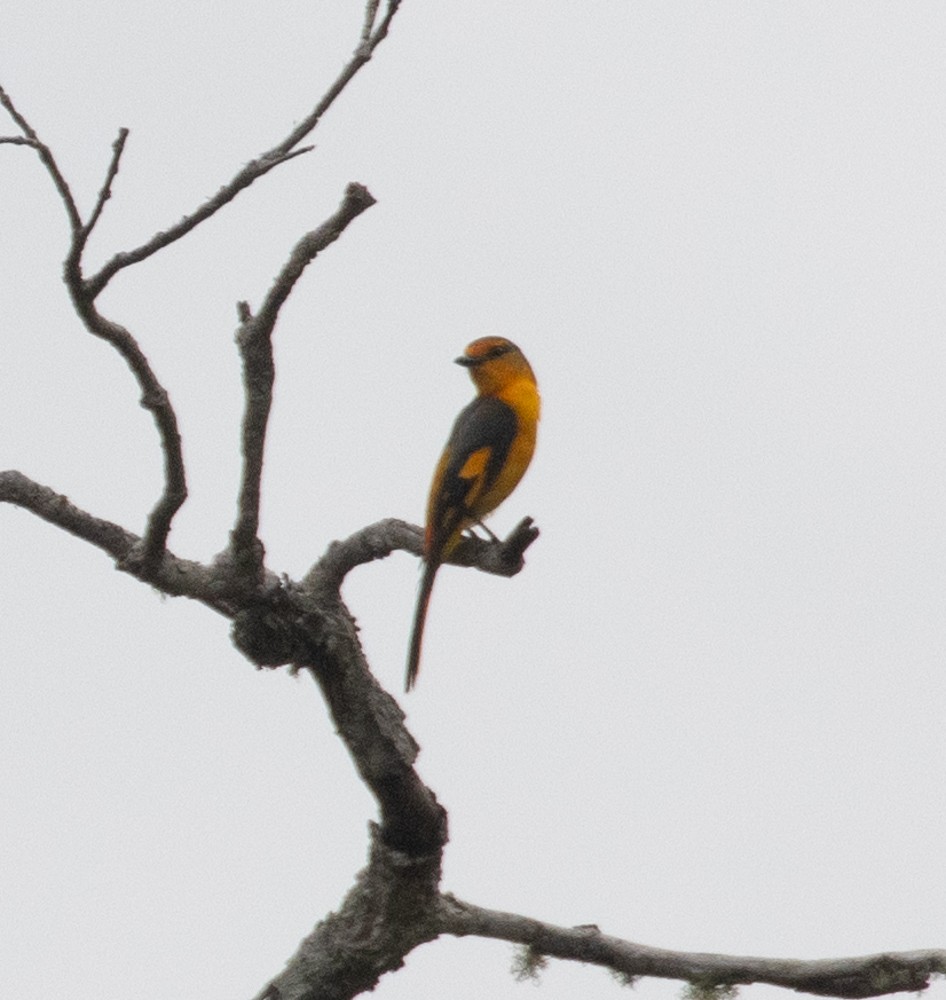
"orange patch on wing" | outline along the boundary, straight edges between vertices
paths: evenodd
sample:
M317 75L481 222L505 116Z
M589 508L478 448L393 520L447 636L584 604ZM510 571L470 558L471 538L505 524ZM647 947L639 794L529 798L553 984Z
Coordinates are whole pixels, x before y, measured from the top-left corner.
M473 452L466 459L458 474L462 479L474 479L483 475L485 471L491 455L491 448L485 447Z

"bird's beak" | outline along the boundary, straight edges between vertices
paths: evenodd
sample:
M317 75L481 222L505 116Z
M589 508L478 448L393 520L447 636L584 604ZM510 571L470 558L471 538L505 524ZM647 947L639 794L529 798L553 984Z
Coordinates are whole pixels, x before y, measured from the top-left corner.
M472 367L477 364L477 360L468 357L464 355L457 358L453 360L459 365L466 367Z

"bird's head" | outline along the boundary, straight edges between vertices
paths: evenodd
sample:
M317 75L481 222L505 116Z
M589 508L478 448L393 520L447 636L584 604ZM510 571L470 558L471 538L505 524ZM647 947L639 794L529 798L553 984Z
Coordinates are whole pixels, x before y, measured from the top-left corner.
M519 348L509 340L499 337L484 337L474 341L467 346L463 355L455 359L456 363L468 368L471 377L478 390L484 394L495 394L514 381L525 380L535 383L535 376L527 360Z

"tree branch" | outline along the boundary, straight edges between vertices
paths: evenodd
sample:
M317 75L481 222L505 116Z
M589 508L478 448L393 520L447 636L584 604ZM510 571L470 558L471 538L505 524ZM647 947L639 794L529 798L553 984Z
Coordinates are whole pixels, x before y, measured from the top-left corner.
M394 699L379 684L371 672L359 640L357 626L336 588L313 589L287 582L244 601L244 608L235 616L232 635L235 646L260 666L282 665L292 659L294 670L309 670L319 686L336 729L347 748L361 778L377 800L381 816L380 835L386 845L417 859L439 852L447 840L446 815L432 791L422 782L413 767L419 747L404 725L404 713Z
M14 139L3 140L15 144L28 145L36 151L47 172L51 178L66 210L70 228L74 237L81 229L81 218L70 188L59 168L52 151L40 139L36 131L20 113L5 90L0 85L0 103L23 133L25 139L18 142Z
M361 42L362 46L370 44L371 38L379 7L379 0L367 0L364 20L361 37Z
M84 244L95 227L107 201L111 196L111 191L114 180L118 172L120 160L130 131L126 128L121 128L112 147L113 151L105 178L99 192L92 212L88 220L82 228L82 239Z
M273 167L306 151L295 147L312 130L354 75L370 58L387 33L401 0L389 0L386 14L376 29L378 1L368 0L358 48L341 73L309 115L282 142L247 165L214 196L177 224L131 252L117 254L89 279L82 274L82 256L87 240L109 200L129 131L122 129L113 145L109 167L88 220L84 225L71 191L53 155L1 87L0 102L24 135L1 140L35 149L55 185L66 208L72 234L70 249L64 265L64 277L76 310L89 331L112 345L129 365L141 389L141 404L152 413L160 436L164 460L164 489L149 518L140 554L145 575L154 571L164 550L173 518L188 496L177 417L166 392L129 330L103 317L94 306L96 297L119 270L142 260L185 235L234 198L242 190ZM238 565L246 565L255 577L262 571L262 550L258 543L259 483L266 423L271 402L272 364L270 339L279 309L306 266L319 251L337 238L350 221L373 203L371 195L361 185L350 185L339 213L301 240L271 289L255 322L245 316L242 342L247 398L243 443L245 461L238 523L232 538Z
M173 517L187 498L187 489L182 446L176 415L167 392L156 376L136 340L126 328L103 317L83 290L77 256L81 251L81 241L77 239L64 267L65 279L76 311L89 332L110 344L119 354L132 372L141 391L140 405L151 413L159 434L164 462L164 486L160 497L150 513L140 553L145 577L158 566L165 548Z
M292 660L294 670L309 670L319 686L336 729L347 748L361 778L376 799L380 813L380 837L386 845L416 860L438 854L447 840L446 814L431 790L421 780L413 766L419 748L404 725L404 713L394 699L379 684L371 672L359 640L356 623L338 593L326 588L315 590L287 582L263 589L251 597L240 592L241 609L234 617L232 637L236 647L259 666L278 666Z
M257 318L264 331L270 334L278 316L279 311L305 269L320 252L337 240L347 227L356 217L375 204L375 199L364 185L351 182L347 187L342 201L337 211L317 228L305 234L297 243L266 296L261 307Z
M299 143L316 128L321 119L357 72L369 61L378 45L386 38L392 21L400 5L400 0L388 0L386 13L377 28L368 34L367 41L363 29L361 41L350 60L310 113L278 144L249 162L213 196L188 215L166 230L157 233L149 240L135 249L115 254L97 273L86 279L86 292L93 300L117 273L124 268L144 260L179 239L220 210L252 183L275 167L311 149L296 149ZM373 24L376 17L372 16L369 23ZM368 12L372 5L369 0Z
M259 313L254 318L245 302L239 306L241 325L236 337L242 358L245 395L246 400L242 428L243 465L236 523L231 534L231 549L234 564L250 583L257 579L262 570L264 551L258 537L261 481L266 434L275 373L272 342L273 331L281 308L304 271L320 252L337 240L351 222L374 203L375 199L363 185L352 183L347 188L338 210L320 226L306 234L299 240L266 296Z
M82 276L81 259L86 242L109 197L127 135L127 130L121 130L113 146L113 153L107 173L88 223L83 225L75 201L50 149L40 140L36 131L24 116L17 110L9 96L0 87L0 102L24 134L28 145L35 149L55 185L66 208L71 228L70 248L64 263L63 275L75 309L89 332L111 344L125 361L135 377L141 390L141 405L151 412L158 429L164 457L164 489L149 518L143 544L137 554L142 560L145 577L156 568L163 553L173 517L185 500L187 493L182 451L176 416L167 393L156 377L135 339L126 328L103 317L95 308L93 295L89 294Z
M387 846L373 825L368 867L360 873L339 910L321 921L301 945L284 970L259 993L256 1000L344 1000L373 989L383 973L401 968L405 955L418 945L436 937L436 926L432 918L440 875L439 855L420 859L408 858Z
M325 553L304 578L303 585L312 590L337 590L348 573L356 567L386 557L398 549L419 556L423 554L423 529L392 517L361 529L345 540L332 542ZM516 575L524 566L524 553L540 534L531 517L525 517L503 541L487 541L468 534L447 560L448 564L476 568L491 574L509 577Z
M155 234L152 238L133 250L118 252L94 274L84 279L85 293L94 300L117 273L127 267L145 260L165 247L179 240L230 202L245 188L277 166L309 151L314 147L308 147L283 154L265 153L248 163L226 184L221 187L218 192L174 225Z
M844 998L865 998L906 991L915 992L929 987L932 977L946 974L946 950L932 950L810 961L678 952L637 944L604 934L594 925L565 928L509 913L483 908L446 894L441 897L439 909L440 932L457 936L473 935L503 940L527 946L534 969L542 956L579 961L608 968L630 979L642 976L684 980L703 990L736 985L763 983L817 995Z
M439 853L447 841L447 816L432 790L425 785L413 767L419 748L404 725L404 714L395 700L380 686L369 668L357 638L357 626L340 599L334 611L320 600L318 618L311 618L317 638L315 663L308 664L327 704L338 733L346 745L360 776L378 802L381 820L380 835L386 844L412 858L422 858Z
M6 502L26 509L48 522L101 549L118 561L125 559L140 541L138 537L113 523L96 517L73 505L68 498L30 479L16 470L0 471L0 502Z
M166 551L159 565L145 572L141 555L145 542L141 537L113 523L95 516L74 505L68 498L14 470L0 471L0 501L20 507L102 550L114 560L118 569L146 582L169 596L183 596L195 599L227 617L233 617L239 608L232 598L233 584L225 562L210 566L177 557ZM276 579L271 573L267 581L271 587Z

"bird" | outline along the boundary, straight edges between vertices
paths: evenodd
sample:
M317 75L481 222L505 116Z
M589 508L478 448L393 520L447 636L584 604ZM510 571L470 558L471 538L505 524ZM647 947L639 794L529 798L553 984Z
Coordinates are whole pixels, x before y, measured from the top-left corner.
M511 494L528 468L534 452L541 404L537 383L532 368L519 347L503 337L489 336L472 341L455 363L467 368L478 394L461 412L456 419L433 476L427 505L423 553L423 567L407 661L405 691L409 692L417 682L424 626L433 585L439 567L460 543L463 531L477 525L485 528L481 521Z

